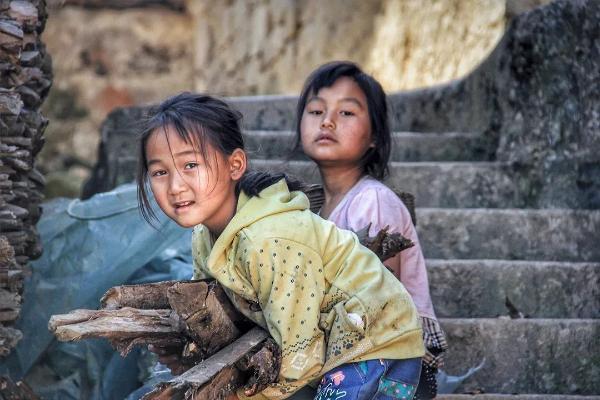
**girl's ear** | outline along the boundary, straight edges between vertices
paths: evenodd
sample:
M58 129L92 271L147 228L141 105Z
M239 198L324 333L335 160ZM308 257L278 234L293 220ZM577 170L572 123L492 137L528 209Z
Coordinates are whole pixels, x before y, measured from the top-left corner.
M232 180L236 181L240 179L246 171L247 167L247 162L246 153L241 149L238 148L233 151L231 155L229 155L228 160L230 171L230 175Z

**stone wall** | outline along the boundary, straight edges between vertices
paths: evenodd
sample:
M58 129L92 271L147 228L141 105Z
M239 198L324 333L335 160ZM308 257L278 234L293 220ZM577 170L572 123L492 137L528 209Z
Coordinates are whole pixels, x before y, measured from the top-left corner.
M29 271L29 261L41 256L41 245L35 226L41 215L40 203L45 182L44 178L35 167L35 158L45 142L44 131L48 121L40 111L40 106L46 97L52 82L51 61L40 38L47 18L44 0L25 1L0 1L0 359L7 355L22 337L21 332L13 327L20 313L23 282ZM0 385L0 393L5 388Z
M101 8L96 0L67 1L65 6L51 8L45 36L49 50L55 60L55 84L44 109L51 121L47 135L49 140L38 161L48 178L48 195L76 196L95 161L101 122L112 108L155 102L173 93L185 90L207 91L223 95L297 94L305 77L317 65L333 59L350 59L358 62L377 77L388 91L407 89L444 82L466 74L488 55L504 31L506 16L510 9L506 0L404 0L333 0L325 2L314 0L218 0L188 1L185 12L179 12L170 7L153 7L122 9ZM92 4L93 9L67 4ZM62 0L50 3L65 4Z
M500 44L483 64L466 77L442 86L390 95L393 123L398 129L436 132L441 130L482 132L497 145L496 160L512 164L515 169L515 182L527 196L526 206L537 208L600 208L600 87L600 49L597 44L600 33L600 2L593 0L557 0L545 7L537 8L513 20Z

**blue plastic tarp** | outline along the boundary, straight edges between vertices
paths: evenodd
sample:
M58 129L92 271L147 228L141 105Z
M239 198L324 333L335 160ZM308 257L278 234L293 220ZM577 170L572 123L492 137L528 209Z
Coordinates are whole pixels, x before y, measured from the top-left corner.
M55 199L44 204L42 217L37 226L44 250L42 257L32 262L32 274L25 281L21 316L16 327L23 332L23 338L8 358L0 362L0 372L16 379L25 378L44 399L86 399L97 400L125 398L128 393L139 386L141 380L139 351L134 351L130 357L123 358L113 351L105 340L89 340L73 343L57 343L47 326L50 315L67 313L78 308L95 309L99 307L99 300L106 290L117 285L180 279L190 279L192 274L190 245L191 231L181 228L157 211L158 220L153 228L142 219L137 208L137 194L135 184L126 184L110 192L99 194L87 200Z

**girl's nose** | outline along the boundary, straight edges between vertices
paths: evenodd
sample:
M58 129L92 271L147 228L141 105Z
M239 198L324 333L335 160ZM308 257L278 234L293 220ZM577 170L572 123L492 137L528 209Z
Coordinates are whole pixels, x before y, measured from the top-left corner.
M187 185L183 177L177 170L177 173L171 174L171 178L169 184L169 191L174 195L178 194L186 190Z
M329 114L325 114L324 117L321 122L321 128L332 129L336 128L335 127L335 123L333 119Z

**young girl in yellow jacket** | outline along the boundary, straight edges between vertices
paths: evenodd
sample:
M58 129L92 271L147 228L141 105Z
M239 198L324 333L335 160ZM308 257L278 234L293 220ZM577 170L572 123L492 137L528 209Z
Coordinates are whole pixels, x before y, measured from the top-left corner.
M412 398L418 381L424 348L418 314L408 292L381 263L377 256L362 246L354 234L344 230L310 212L308 198L297 189L298 185L284 176L247 171L247 160L239 124L240 114L221 101L209 96L184 93L166 100L151 112L141 136L138 187L142 214L149 220L155 214L148 193L150 189L161 211L183 227L193 228L192 251L197 274L207 275L219 281L240 311L269 332L281 349L282 359L278 380L252 398L284 399L308 383L320 381L316 399L379 399ZM232 398L247 398L242 390Z

